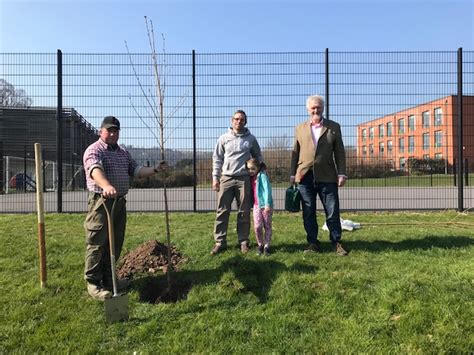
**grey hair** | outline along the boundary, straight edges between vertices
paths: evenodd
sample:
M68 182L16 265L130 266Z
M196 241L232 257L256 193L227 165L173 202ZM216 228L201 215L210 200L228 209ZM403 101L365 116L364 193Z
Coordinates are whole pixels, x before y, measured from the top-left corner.
M323 97L324 96L318 95L312 95L308 97L306 101L306 105L307 107L309 103L315 101L319 101L323 107L323 110L325 105L325 101Z

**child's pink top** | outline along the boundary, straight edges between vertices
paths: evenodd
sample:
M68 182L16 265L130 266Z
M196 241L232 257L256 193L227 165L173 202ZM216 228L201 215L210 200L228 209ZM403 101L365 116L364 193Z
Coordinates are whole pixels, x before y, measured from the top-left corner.
M258 195L256 183L257 181L257 175L253 175L255 176L251 176L251 184L253 196L254 202L254 207L257 207L258 209Z

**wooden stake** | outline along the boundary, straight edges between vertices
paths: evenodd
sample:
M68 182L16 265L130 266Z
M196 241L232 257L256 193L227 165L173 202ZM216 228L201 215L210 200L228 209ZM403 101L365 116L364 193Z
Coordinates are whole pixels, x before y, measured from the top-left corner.
M35 162L36 184L36 200L37 204L38 226L38 244L39 248L40 270L40 282L41 288L45 288L46 286L47 275L46 270L46 258L45 237L44 214L43 184L42 164L41 147L41 143L35 143L34 147L35 149Z

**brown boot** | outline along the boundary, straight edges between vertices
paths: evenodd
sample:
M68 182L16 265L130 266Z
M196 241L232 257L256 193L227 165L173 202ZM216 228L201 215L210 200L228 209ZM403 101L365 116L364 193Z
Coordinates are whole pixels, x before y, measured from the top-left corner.
M319 242L315 242L317 243L309 243L307 247L305 248L303 252L306 253L321 253L321 248Z
M334 249L337 255L342 256L347 256L349 253L349 251L345 250L340 242L336 242L334 246Z
M215 255L225 250L226 248L227 247L223 244L220 244L216 243L212 249L210 253L211 255Z
M94 284L88 283L87 285L87 289L88 293L93 299L101 301L105 301L104 300L112 297L112 293L111 292L100 287Z

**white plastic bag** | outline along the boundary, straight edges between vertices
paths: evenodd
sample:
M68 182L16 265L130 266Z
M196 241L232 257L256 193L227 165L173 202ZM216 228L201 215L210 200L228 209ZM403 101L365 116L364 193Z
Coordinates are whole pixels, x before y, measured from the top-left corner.
M353 231L354 229L358 229L362 226L360 225L362 224L354 222L350 220L345 220L341 218L341 220L340 218L342 230L351 231ZM329 231L326 223L325 223L322 228L325 231Z

